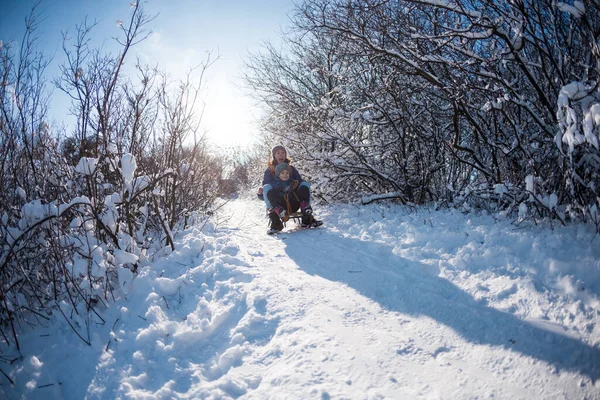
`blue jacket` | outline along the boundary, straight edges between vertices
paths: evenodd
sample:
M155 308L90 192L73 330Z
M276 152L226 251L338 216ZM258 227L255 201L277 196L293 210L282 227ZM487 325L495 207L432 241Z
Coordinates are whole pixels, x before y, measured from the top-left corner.
M276 180L275 173L275 166L270 166L265 170L262 185L270 184L274 186ZM300 174L295 167L290 165L291 172L291 176L288 182L296 180L300 183L304 181L303 180Z
M290 178L286 181L284 181L277 177L276 176L272 184L273 190L283 193L287 192L294 182L294 181L296 181L291 178Z

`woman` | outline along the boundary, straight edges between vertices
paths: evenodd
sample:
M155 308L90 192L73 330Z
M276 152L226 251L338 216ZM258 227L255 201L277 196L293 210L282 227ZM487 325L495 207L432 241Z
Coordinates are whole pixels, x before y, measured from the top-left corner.
M264 200L269 214L271 232L277 232L283 230L283 224L281 219L287 213L297 212L299 208L303 215L301 223L303 227L319 226L323 222L315 220L312 214L312 209L310 205L310 187L309 183L303 180L300 174L295 167L291 166L288 158L286 149L282 146L278 145L273 148L271 153L273 157L264 173L262 185L258 191L258 196ZM280 185L276 185L276 181L279 176L276 172L277 166L281 164L286 164L286 166L281 166L278 172L281 174L283 168L290 173L288 178L291 182L287 191L280 190ZM273 189L277 186L277 190Z

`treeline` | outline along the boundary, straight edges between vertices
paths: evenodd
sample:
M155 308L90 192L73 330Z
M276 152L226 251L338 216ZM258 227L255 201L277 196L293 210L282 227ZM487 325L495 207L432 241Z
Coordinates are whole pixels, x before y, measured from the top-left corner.
M2 360L8 361L20 352L18 332L29 327L46 323L57 316L63 318L83 340L89 343L90 327L103 321L99 309L120 293L121 287L129 282L143 259L174 248L174 233L203 217L213 209L223 168L223 160L209 151L206 139L199 126L199 99L204 72L214 61L209 57L182 81L174 82L164 72L131 59L132 48L148 36L148 24L153 20L138 3L132 3L131 17L120 26L119 51L112 55L89 46L94 24L83 23L64 36L64 62L53 85L70 97L71 111L77 122L66 132L53 132L47 121L49 99L46 72L49 62L37 47L39 16L35 9L26 20L26 32L20 44L3 43L0 47L0 267L0 337ZM136 67L135 76L127 76L124 71L126 61Z
M283 48L269 45L249 58L246 81L269 110L263 122L266 131L295 150L299 162L324 200L393 198L408 204L434 203L466 209L478 208L522 218L585 221L599 224L600 153L598 143L600 116L599 91L600 47L600 2L593 0L565 3L552 0L307 0L292 15L292 27L283 35Z

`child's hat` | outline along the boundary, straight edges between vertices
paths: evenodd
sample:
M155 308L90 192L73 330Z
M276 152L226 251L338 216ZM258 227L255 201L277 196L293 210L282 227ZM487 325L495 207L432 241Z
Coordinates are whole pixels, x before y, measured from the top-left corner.
M284 170L290 169L287 163L281 163L277 165L275 169L275 176L278 177L279 177L280 173Z
M275 157L275 153L280 150L284 150L282 151L286 152L286 156L287 155L287 151L283 146L279 145L276 146L272 148L272 153L273 157Z

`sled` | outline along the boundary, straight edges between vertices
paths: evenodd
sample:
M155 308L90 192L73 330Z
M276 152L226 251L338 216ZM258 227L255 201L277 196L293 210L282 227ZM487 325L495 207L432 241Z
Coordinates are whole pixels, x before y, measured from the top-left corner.
M294 212L290 214L288 220L292 220L298 224L302 223L301 222L301 219L303 215L301 212ZM284 225L285 227L285 222Z
M299 227L301 224L303 214L300 212L293 212L282 219L283 224L285 229L288 220L293 220ZM321 221L316 220L310 225L300 229L306 229L315 228L320 226L324 223ZM269 229L266 234L272 235L285 232L283 230L279 231L273 231Z

